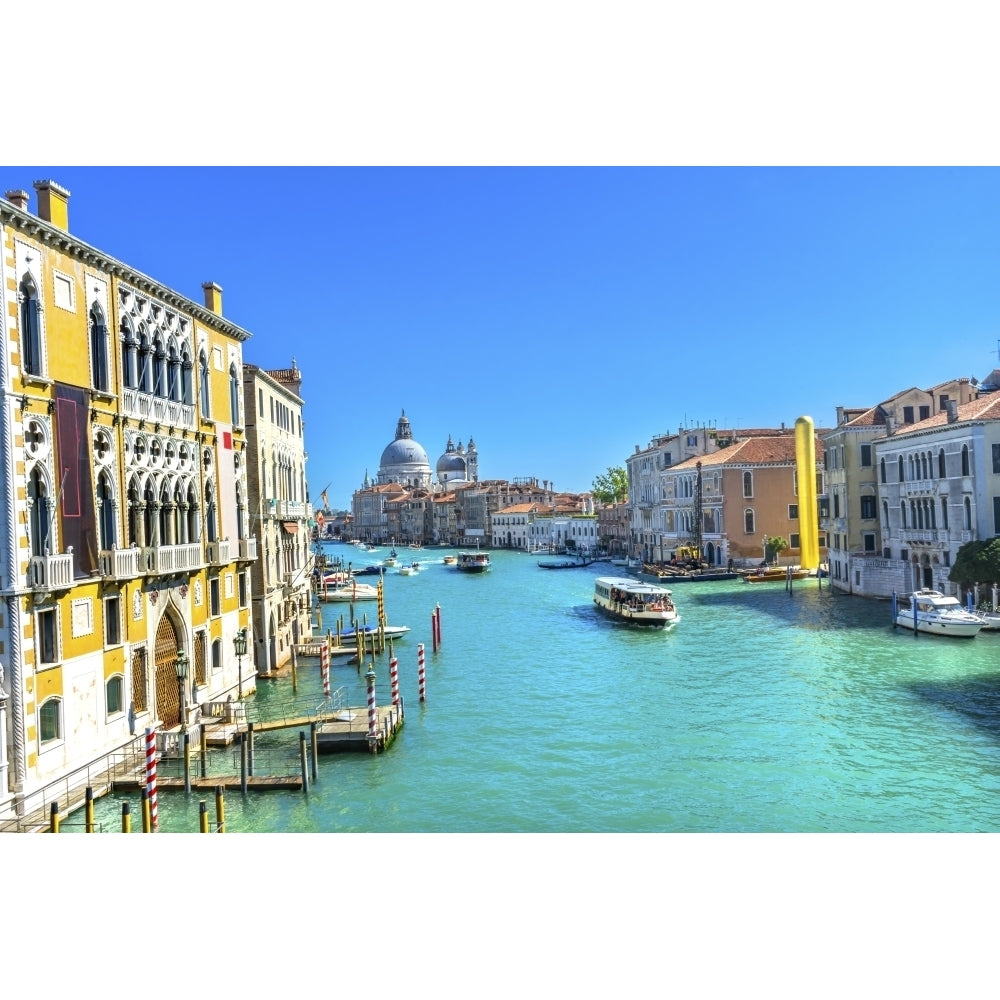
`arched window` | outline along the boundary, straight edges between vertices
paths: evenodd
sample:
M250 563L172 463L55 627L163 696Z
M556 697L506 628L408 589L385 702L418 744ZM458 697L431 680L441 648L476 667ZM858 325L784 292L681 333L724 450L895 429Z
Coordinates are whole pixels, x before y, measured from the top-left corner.
M209 387L209 370L206 352L202 350L199 355L200 394L201 410L202 417L210 418L211 414L210 398Z
M30 275L26 275L20 286L20 303L21 345L23 370L26 374L42 375L42 351L40 311L37 287Z
M213 488L211 483L207 483L205 489L205 514L206 536L208 542L212 543L217 541L216 517L216 508Z
M139 371L139 383L138 388L143 392L152 394L154 382L153 375L153 356L149 341L144 330L139 330L137 356Z
M942 529L947 530L949 526L948 521L948 499L946 496L941 498Z
M230 367L229 373L230 393L231 421L234 426L240 424L239 391L239 376L234 362Z
M970 476L969 453L968 446L963 444L961 456L961 460L962 476Z
M920 455L920 462L922 474L921 478L925 479L925 480L929 478L927 458L926 452Z
M907 513L907 509L906 502L902 501L900 505L901 519L901 527L905 530L908 526Z
M889 524L889 509L887 500L882 500L882 526L883 530L888 530Z
M122 713L124 710L124 678L122 674L115 674L106 681L106 713L108 717Z
M126 388L138 388L138 364L137 355L138 341L129 323L124 319L120 326L122 365L122 378Z
M31 540L31 556L45 556L50 543L49 533L51 527L47 485L41 470L36 467L30 474L28 486L28 495L30 503L30 516L29 520Z
M189 405L193 403L193 382L192 377L193 363L186 345L182 348L181 357L181 401L185 404Z
M745 471L743 475L743 494L744 498L753 497L753 477L751 471Z
M108 334L102 310L95 304L91 309L89 314L90 328L90 345L92 376L94 388L101 392L108 392L110 385L108 346Z
M904 482L904 460L901 454L898 459L898 480L900 483Z
M62 739L62 703L59 697L50 697L39 706L39 742L43 744Z
M154 341L153 354L155 383L153 392L157 397L168 398L168 376L167 355L161 338L158 334Z
M880 482L884 484L887 482L886 477L886 465L884 457L880 461Z
M972 526L971 502L969 497L964 497L964 509L965 525L964 523L965 530L971 530Z
M939 450L938 457L938 479L946 479L945 453L943 448Z
M755 534L755 524L754 511L750 508L746 508L744 512L744 529L746 534Z
M97 489L97 507L99 534L99 546L101 550L109 550L116 544L116 527L113 492L107 472L102 471L99 475Z
M181 372L180 361L175 344L171 343L168 346L168 356L167 360L168 374L168 393L170 401L180 402L182 391L180 373Z

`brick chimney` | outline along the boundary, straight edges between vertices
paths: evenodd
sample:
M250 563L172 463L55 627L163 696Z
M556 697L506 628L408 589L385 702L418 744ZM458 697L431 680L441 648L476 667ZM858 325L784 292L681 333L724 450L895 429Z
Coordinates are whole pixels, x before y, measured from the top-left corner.
M947 423L953 423L958 421L958 415L957 410L958 404L957 400L948 399L946 402L947 418Z
M29 195L27 191L19 190L9 190L5 192L5 198L17 208L23 211L28 211Z
M213 282L205 282L203 285L205 307L217 315L222 315L222 293L223 289L217 284Z
M49 180L38 180L33 185L37 193L38 213L40 218L63 230L68 231L68 203L70 192L53 181Z

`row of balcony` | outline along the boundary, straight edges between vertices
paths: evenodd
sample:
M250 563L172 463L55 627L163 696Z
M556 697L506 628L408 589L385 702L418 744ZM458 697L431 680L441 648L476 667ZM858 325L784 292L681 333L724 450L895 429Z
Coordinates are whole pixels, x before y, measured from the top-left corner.
M275 498L271 498L265 501L265 513L280 520L309 519L313 513L313 507L311 503L300 501L284 500Z
M226 565L233 561L250 562L257 560L257 538L251 537L233 542L227 539L208 543L203 550L201 543L191 543L144 547L113 548L99 552L99 568L101 577L116 580L128 580L147 575L161 575L196 571L207 565L215 567ZM74 582L73 551L71 546L66 554L31 556L28 568L28 586L36 590L63 590L71 588Z

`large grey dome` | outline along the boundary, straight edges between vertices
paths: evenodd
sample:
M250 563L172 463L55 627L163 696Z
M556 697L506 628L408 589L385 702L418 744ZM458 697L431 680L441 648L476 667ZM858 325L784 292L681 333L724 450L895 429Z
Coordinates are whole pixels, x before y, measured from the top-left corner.
M426 452L420 444L413 439L410 424L404 410L397 424L396 437L384 450L381 457L378 478L379 484L392 483L399 483L403 485L429 487L431 483L431 469Z

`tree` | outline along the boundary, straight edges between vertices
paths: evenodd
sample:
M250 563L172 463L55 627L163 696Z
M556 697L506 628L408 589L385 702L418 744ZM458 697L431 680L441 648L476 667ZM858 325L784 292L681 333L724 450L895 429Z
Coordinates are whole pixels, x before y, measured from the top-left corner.
M774 561L780 552L787 548L787 543L785 539L779 536L765 536L763 540L765 547L765 560L768 564Z
M961 586L970 587L976 584L987 584L1000 583L1000 536L984 541L974 541L962 545L956 556L955 562L950 571L949 579Z
M628 479L626 471L623 467L613 467L609 466L606 472L595 477L592 486L592 492L595 498L604 505L608 505L626 500L628 496Z

